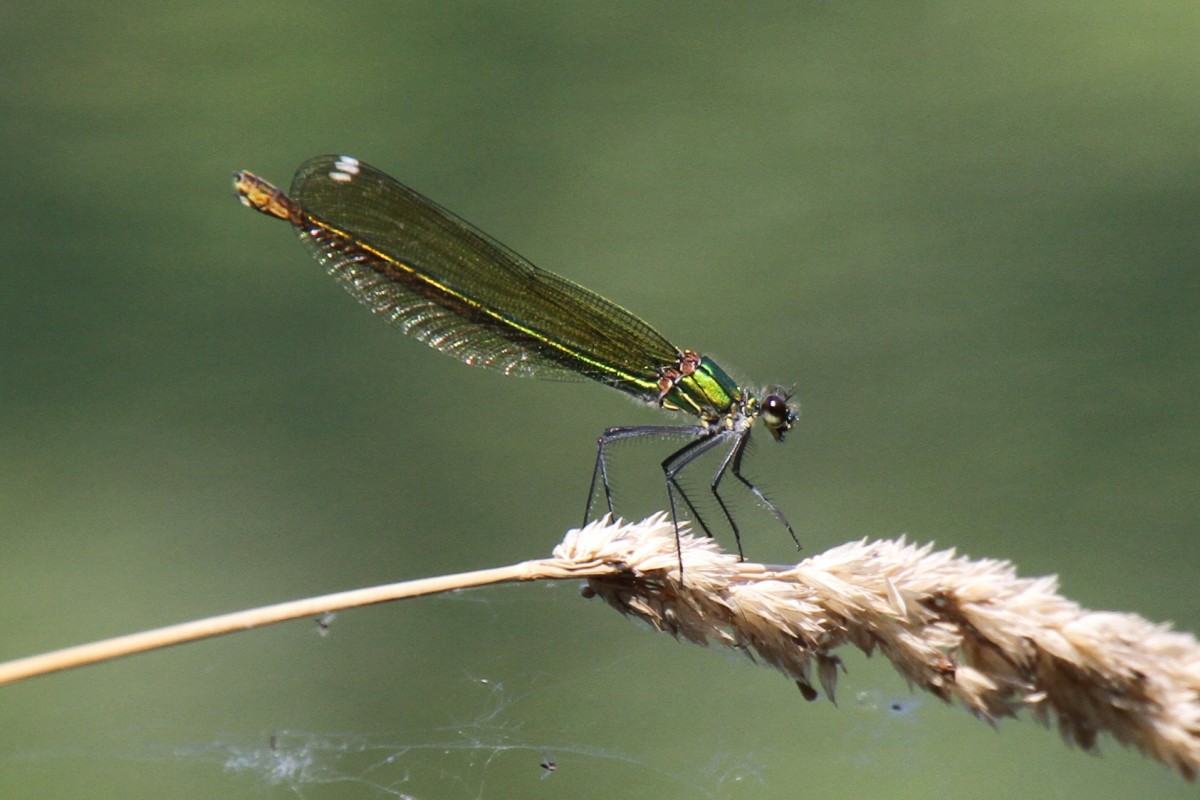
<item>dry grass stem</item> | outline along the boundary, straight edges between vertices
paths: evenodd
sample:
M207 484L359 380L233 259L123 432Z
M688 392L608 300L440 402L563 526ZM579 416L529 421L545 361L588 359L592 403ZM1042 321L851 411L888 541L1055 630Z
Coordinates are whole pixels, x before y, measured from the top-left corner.
M569 567L564 571L556 561L530 561L511 566L402 582L342 592L249 609L70 647L50 652L0 663L0 685L180 644L300 619L313 619L337 611L482 586L509 582L576 577L577 573ZM601 574L605 567L590 564L590 574Z
M1194 637L1130 614L1088 611L1057 594L1055 578L1021 579L1008 562L976 561L899 541L852 542L785 568L739 561L709 540L682 533L677 554L675 531L666 516L658 515L636 524L599 522L569 533L550 558L493 569L354 590L232 613L79 646L0 664L0 684L177 644L339 610L484 585L552 579L587 579L586 594L602 596L610 605L676 637L697 643L731 646L772 665L796 682L806 699L816 698L813 678L833 700L841 662L834 650L849 643L868 654L882 652L908 681L947 701L957 700L987 722L1026 709L1043 724L1056 723L1065 741L1093 750L1102 731L1193 778L1200 767L1200 649ZM680 583L679 554L685 569Z
M971 559L899 541L850 542L786 568L739 561L710 540L682 535L684 582L679 581L675 537L668 519L656 517L635 525L593 525L570 533L554 554L565 561L624 564L620 573L589 578L587 588L621 612L641 618L660 631L700 644L722 644L759 658L795 680L806 699L816 698L813 676L832 701L841 662L833 651L850 643L868 655L881 651L907 680L946 701L957 700L978 717L990 722L1026 709L1042 724L1056 723L1065 742L1092 751L1102 731L1194 779L1200 764L1200 647L1194 637L1127 613L1092 612L1057 594L1056 577L1019 578L1009 562Z

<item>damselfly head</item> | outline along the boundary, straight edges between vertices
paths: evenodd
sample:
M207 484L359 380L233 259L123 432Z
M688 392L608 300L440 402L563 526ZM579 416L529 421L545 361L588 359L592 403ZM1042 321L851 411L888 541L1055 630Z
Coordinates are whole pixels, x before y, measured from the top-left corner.
M799 413L789 402L791 395L780 390L770 390L762 400L760 407L760 416L768 430L776 441L782 441L785 433L793 427Z

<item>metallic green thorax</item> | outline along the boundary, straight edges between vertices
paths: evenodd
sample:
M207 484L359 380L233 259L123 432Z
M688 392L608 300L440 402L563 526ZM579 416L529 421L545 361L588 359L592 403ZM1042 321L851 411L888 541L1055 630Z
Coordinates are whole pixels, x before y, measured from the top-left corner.
M727 414L736 406L744 402L745 393L724 370L709 358L701 356L690 374L681 375L662 399L663 407L692 414L708 422L712 422Z

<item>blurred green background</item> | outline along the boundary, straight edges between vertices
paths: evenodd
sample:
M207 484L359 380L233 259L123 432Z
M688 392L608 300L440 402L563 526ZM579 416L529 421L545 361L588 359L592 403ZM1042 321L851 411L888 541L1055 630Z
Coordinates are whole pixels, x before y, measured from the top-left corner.
M1015 562L1023 575L1056 574L1077 601L1200 629L1197 468L1200 464L1200 7L1193 2L672 4L200 3L10 3L0 6L0 140L5 188L0 225L0 595L4 659L260 603L543 556L581 516L596 436L604 426L666 420L596 385L528 382L465 367L401 336L346 297L281 226L241 208L231 195L230 172L244 167L285 186L304 158L325 152L350 153L385 169L526 255L638 312L674 341L712 355L746 382L794 385L803 416L784 447L760 437L747 469L792 518L809 554L853 538L899 535ZM325 637L301 622L4 687L0 715L0 795L6 798L741 797L1195 797L1195 786L1105 739L1101 759L1069 750L1028 720L988 727L905 688L883 663L849 653L838 705L803 702L791 684L765 669L651 634L563 586L508 587L341 614ZM621 452L622 511L636 517L661 507L657 446ZM793 558L785 533L732 488L753 559Z

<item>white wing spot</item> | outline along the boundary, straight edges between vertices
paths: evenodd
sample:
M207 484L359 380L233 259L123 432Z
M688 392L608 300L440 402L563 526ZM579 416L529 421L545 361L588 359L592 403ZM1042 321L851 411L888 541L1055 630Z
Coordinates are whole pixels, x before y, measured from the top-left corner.
M339 156L334 165L334 171L329 172L329 177L333 180L337 182L347 183L353 180L354 176L358 175L360 171L360 162L355 158L348 156Z

